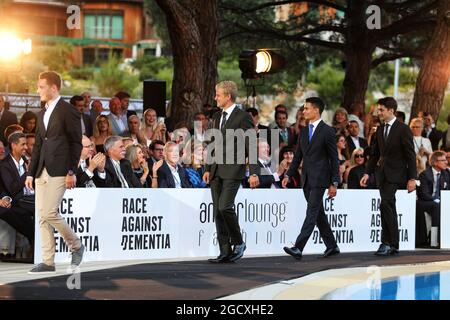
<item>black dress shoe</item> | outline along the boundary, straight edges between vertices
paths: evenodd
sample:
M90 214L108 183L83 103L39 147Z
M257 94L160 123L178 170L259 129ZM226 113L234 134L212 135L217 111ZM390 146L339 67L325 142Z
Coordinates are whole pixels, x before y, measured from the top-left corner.
M336 255L340 253L340 250L338 246L331 248L326 250L322 256L324 258L331 256Z
M229 257L229 261L231 262L235 262L236 261L242 257L245 250L246 250L246 246L245 243L242 243L242 244L234 246L233 254Z
M381 244L379 248L375 253L375 255L380 256L387 256L391 255L391 248L390 246L385 244Z
M302 252L299 248L295 247L285 247L283 248L285 252L293 257L298 260L302 259Z
M220 246L220 253L218 257L216 258L214 258L208 259L208 262L213 263L226 263L230 262L229 258L231 257L232 253L231 245L222 245L224 246Z

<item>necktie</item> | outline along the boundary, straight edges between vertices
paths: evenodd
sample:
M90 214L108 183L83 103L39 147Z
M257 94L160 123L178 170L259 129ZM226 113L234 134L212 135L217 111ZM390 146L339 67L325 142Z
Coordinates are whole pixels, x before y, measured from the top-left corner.
M313 124L309 124L309 142L311 141L313 134L314 125Z
M221 123L220 130L223 130L225 128L225 124L227 119L227 112L223 111L222 115L222 119Z
M436 191L434 197L434 199L440 199L440 181L441 183L440 179L441 175L440 173L437 174L436 185Z
M114 161L113 160L113 165L117 175L121 183L122 188L129 188L128 184L125 179L120 169L120 166Z
M389 128L390 125L386 123L385 126L384 136L384 140L386 141L388 136Z

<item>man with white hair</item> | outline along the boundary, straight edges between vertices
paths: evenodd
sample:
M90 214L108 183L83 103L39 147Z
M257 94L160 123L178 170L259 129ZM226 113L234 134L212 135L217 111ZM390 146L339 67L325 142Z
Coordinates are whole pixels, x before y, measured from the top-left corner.
M125 157L126 150L121 136L110 136L105 141L104 147L107 154L107 157L105 165L106 177L106 181L104 187L119 188L132 188L143 187L139 180L133 172L130 162Z

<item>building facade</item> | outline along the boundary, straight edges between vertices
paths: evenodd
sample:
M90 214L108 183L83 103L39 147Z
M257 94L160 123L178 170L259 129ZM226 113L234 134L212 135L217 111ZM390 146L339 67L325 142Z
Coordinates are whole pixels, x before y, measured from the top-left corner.
M81 1L49 0L9 0L0 9L0 28L6 28L33 40L33 45L58 43L69 43L73 45L73 60L76 65L95 64L107 58L110 53L120 54L125 58L136 58L139 54L160 55L161 49L161 42L145 14L144 0L111 0L107 1L87 0Z

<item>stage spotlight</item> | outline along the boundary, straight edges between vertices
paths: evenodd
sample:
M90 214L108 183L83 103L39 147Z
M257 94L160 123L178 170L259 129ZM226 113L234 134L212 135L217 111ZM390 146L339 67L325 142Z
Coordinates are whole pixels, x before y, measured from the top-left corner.
M275 73L283 69L285 64L285 61L283 57L273 49L258 49L254 50L243 50L239 56L239 67L242 73L242 79L255 79L267 74Z

